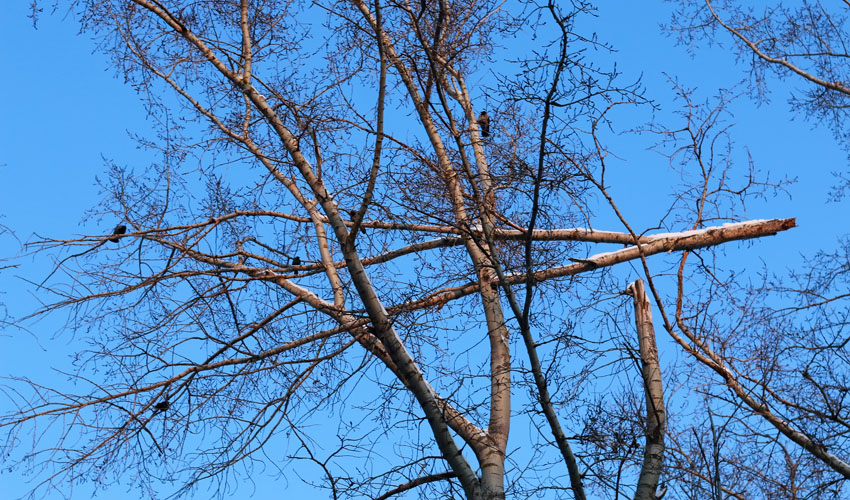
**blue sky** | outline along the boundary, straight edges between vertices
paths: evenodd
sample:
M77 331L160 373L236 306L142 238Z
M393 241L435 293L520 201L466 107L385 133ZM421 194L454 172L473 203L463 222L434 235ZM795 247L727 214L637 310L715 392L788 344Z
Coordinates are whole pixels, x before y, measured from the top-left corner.
M0 61L4 73L0 88L0 223L14 231L16 238L0 234L0 258L21 252L19 243L36 239L35 234L59 238L110 231L115 221L87 212L102 199L95 178L104 173L104 157L126 165L143 165L152 159L128 136L128 132L145 134L152 129L140 100L116 75L85 34L80 35L73 19L58 14L42 16L36 31L27 17L27 2L5 2L0 5ZM750 218L796 217L800 227L781 237L781 244L758 246L759 257L781 266L796 266L799 254L831 247L836 236L847 232L846 223L836 228L833 214L846 209L846 204L827 204L826 194L833 181L828 172L845 168L848 161L827 129L793 114L786 102L787 92L779 88L769 104L757 105L745 97L732 105L734 130L741 161L746 161L745 145L760 168L799 179L789 197L770 198L747 207ZM743 68L735 65L733 56L718 48L699 50L695 58L659 33L658 23L667 20L669 7L666 2L606 2L596 20L585 23L619 51L613 56L627 79L642 75L649 96L659 102L661 115L674 110L671 87L665 73L676 76L684 86L695 88L702 98L711 98L719 87L728 87L745 76ZM646 150L646 139L624 137L616 139L617 162L610 185L625 209L641 227L654 225L661 209L670 203L665 183L674 181L664 157ZM33 375L48 383L62 384L64 377L48 375L47 367L67 365L65 355L75 349L72 336L53 337L65 318L61 314L29 325L29 331L13 329L0 330L0 375ZM49 263L26 257L14 263L20 267L0 273L0 300L14 317L24 316L39 304L27 280L40 281L49 271ZM27 489L20 471L0 473L0 500L16 498ZM280 483L258 481L255 498L274 498L280 493ZM650 116L625 115L622 129L635 127ZM88 497L84 489L73 492L81 498ZM800 85L791 81L783 89ZM127 490L124 484L114 494ZM62 498L52 493L47 498Z

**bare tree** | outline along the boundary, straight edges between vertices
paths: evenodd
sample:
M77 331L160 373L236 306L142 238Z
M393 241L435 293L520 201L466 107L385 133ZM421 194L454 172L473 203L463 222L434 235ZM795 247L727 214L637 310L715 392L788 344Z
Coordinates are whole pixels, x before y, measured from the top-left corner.
M702 303L704 332L734 331L735 343L699 360L723 377L730 392L706 389L706 423L685 446L690 450L676 466L690 472L699 461L702 479L695 484L696 497L720 497L736 490L747 496L795 498L837 498L846 495L846 480L850 475L848 429L850 414L846 402L850 366L843 352L847 343L846 318L848 310L846 287L850 258L847 235L839 236L837 250L822 250L788 273L766 268L753 284L729 283L719 295L682 298L676 311L685 311L692 299ZM702 0L681 2L668 28L695 49L702 43L718 43L732 48L748 71L751 94L764 103L774 94L778 81L787 80L795 83L789 102L794 111L830 127L843 148L848 145L847 106L850 95L848 56L848 3L801 2L796 4L770 3L756 7L736 2ZM829 198L835 202L842 200L850 183L845 170L833 172L838 181ZM741 360L727 364L729 371L716 362L721 357ZM733 441L739 453L723 452ZM676 312L677 322L685 319L688 313ZM766 447L776 451L771 455L760 454ZM738 310L729 320L728 310ZM721 315L711 309L726 310ZM752 418L753 411L761 420Z
M9 385L16 410L3 416L8 448L19 452L23 436L34 433L34 450L23 458L46 468L45 485L60 488L69 480L106 482L117 472L134 471L144 485L179 477L185 494L204 480L220 481L222 497L243 467L262 462L284 470L313 468L330 496L386 498L414 490L424 497L504 498L555 490L562 496L659 498L669 486L672 496L704 491L741 498L785 483L804 492L827 491L848 476L843 438L841 414L819 411L796 423L784 412L801 411L771 364L762 379L741 368L738 348L766 364L755 337L733 346L731 340L758 309L724 277L710 248L779 233L794 227L794 219L741 221L737 213L745 197L781 186L736 167L727 151L721 106L699 106L682 90L682 123L646 130L659 135L686 180L657 228L634 227L609 190L605 131L613 108L645 104L638 87L586 60L586 49L607 47L576 31L576 20L593 11L589 4L469 2L296 2L233 0L92 0L67 3L162 125L157 138L146 143L163 158L142 172L111 167L106 208L114 217L104 234L32 242L32 251L57 257L56 271L42 284L55 298L34 316L70 312L69 331L91 331L89 351L76 353L78 393L21 380ZM670 402L661 395L661 367L647 296L657 305L663 329L686 359L663 373L688 393L724 405L697 407L689 397ZM648 283L632 285L638 330L635 336L615 265L631 262ZM834 352L806 372L827 406L839 393L825 381ZM730 332L708 299L728 295L743 323ZM544 49L517 57L504 46L533 34ZM508 436L519 420L540 432L512 449ZM615 230L595 229L598 204L621 221ZM768 442L777 448L740 456L725 440L756 449ZM601 335L586 335L578 325L586 317L599 321ZM750 474L735 484L722 471L732 463ZM789 484L783 475L804 470L811 476ZM59 433L39 436L43 425L55 425ZM712 446L702 446L708 428ZM707 417L710 427L692 425Z
M850 132L848 128L847 111L850 100L850 69L846 63L850 53L847 46L850 35L848 31L848 6L846 2L827 3L804 1L796 5L786 5L781 2L768 3L759 7L744 5L739 2L699 0L678 2L679 6L668 28L679 36L679 41L693 46L704 40L730 45L749 71L749 82L752 94L762 100L768 100L777 79L794 81L797 89L788 99L792 110L831 127L840 143L846 148L850 141ZM844 173L836 173L841 181L836 188L835 197L841 196L850 184L850 178Z

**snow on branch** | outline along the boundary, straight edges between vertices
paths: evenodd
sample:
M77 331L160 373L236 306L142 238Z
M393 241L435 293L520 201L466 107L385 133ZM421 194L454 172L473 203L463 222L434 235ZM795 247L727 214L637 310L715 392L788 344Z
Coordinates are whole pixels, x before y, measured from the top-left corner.
M534 274L537 281L576 274L598 268L610 266L644 256L648 256L663 252L690 250L714 246L732 241L758 238L773 235L797 226L794 217L785 219L755 220L736 223L729 223L719 226L682 232L664 233L647 236L638 244L615 251L596 254L584 259L575 259L575 264L543 270ZM525 277L515 276L510 282L521 282Z
M641 254L646 257L663 252L690 250L714 246L737 240L753 239L773 235L797 226L794 217L785 219L755 220L736 223L729 223L719 226L681 232L664 233L638 237L639 243L616 251L596 254L584 259L573 259L575 264L544 269L534 273L534 281L539 281L578 274L640 258ZM390 308L391 312L415 310L447 303L452 300L477 292L479 288L478 282L471 282L464 285L439 291L429 296ZM507 276L507 284L511 285L525 282L527 276L523 273L514 273Z

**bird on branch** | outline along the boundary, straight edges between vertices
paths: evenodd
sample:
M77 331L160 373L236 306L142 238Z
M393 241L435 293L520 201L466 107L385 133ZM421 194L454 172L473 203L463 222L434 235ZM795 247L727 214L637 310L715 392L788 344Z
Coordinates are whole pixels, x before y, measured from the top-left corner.
M112 234L117 236L109 239L110 242L117 243L119 242L119 235L122 235L126 233L127 229L126 225L120 224L114 228L114 229Z
M482 137L488 137L490 129L490 119L488 114L486 110L481 112L477 120L477 124L479 125Z

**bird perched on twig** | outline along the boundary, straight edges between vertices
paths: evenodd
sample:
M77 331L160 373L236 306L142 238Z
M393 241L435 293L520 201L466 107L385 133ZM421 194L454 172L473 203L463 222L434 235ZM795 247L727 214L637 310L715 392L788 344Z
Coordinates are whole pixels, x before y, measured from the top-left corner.
M490 119L488 114L486 110L483 110L480 114L477 120L477 124L479 125L482 137L488 137L490 129Z
M112 234L117 236L108 240L111 242L118 243L119 239L118 235L122 235L126 233L127 229L126 225L120 224L114 228L114 229Z
M170 403L166 400L164 400L157 403L153 406L154 409L158 411L163 411L167 410L170 406Z
M291 266L300 266L301 264L301 260L299 256L295 256L293 259L292 257Z

